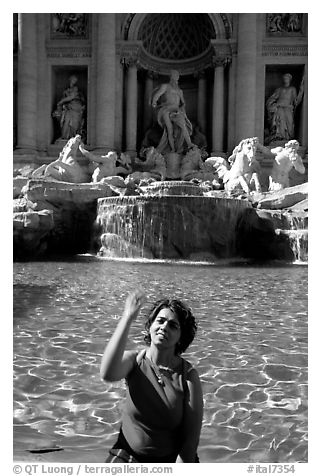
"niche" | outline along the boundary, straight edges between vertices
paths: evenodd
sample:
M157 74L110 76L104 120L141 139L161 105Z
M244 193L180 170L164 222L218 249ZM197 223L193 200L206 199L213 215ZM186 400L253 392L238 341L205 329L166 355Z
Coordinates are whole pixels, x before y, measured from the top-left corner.
M83 142L86 143L87 137L87 95L88 71L86 66L54 66L52 69L52 97L51 112L52 126L51 143L56 143L62 140L68 140L69 136L75 135L71 131L81 134ZM76 85L79 92L78 97L75 102L67 101L59 107L57 107L58 102L63 98L68 99L68 89L70 86L70 77L74 75L77 79Z
M275 112L268 111L267 106L267 101L277 90L283 86L283 74L290 74L292 77L291 82L291 86L294 86L298 95L299 93L304 75L304 65L266 65L265 84L264 118L264 145L282 145L290 139L283 137L282 131L280 135L279 127L273 124L273 117L275 117L278 122L278 117L274 116ZM303 90L303 94L301 102L295 107L292 112L290 108L284 111L285 114L292 114L294 125L294 133L292 139L297 139L301 144L302 138L302 105L304 97L304 86L302 86Z

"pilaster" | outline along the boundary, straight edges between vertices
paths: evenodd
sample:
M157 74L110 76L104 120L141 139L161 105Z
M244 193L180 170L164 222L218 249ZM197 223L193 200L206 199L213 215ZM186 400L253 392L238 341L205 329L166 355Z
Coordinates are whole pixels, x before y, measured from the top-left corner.
M206 96L207 88L205 71L202 71L198 73L198 93L197 116L197 120L201 130L204 133L206 133Z
M21 155L36 154L37 108L37 39L36 16L34 13L20 13L18 17L18 99L17 148L15 153Z
M137 141L137 104L138 96L137 73L137 62L132 59L127 63L127 80L126 115L126 152L132 156L136 155Z
M122 62L126 71L126 125L125 129L126 137L126 152L132 157L136 156L137 146L137 113L138 91L137 77L138 65L138 60L140 45L132 44L123 45L122 54Z
M222 155L223 151L224 127L224 120L225 116L224 105L224 68L228 62L228 58L224 57L214 57L213 61L214 65L214 75L213 98L213 105L212 128L212 155Z
M146 75L145 81L144 102L144 132L146 132L151 125L152 121L152 115L151 98L153 90L154 78L154 73L147 70Z
M98 39L97 44L97 75L96 104L97 108L96 113L96 149L104 151L109 150L114 148L115 136L115 107L116 85L116 67L115 56L116 52L115 37L115 13L100 13L98 16L97 35Z
M256 98L257 54L257 13L239 13L238 38L237 72L236 99L236 143L247 137L255 136Z

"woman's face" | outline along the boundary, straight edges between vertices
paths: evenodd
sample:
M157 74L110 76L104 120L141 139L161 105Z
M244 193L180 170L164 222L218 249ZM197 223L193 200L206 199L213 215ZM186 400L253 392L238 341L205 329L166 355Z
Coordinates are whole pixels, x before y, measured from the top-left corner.
M151 342L158 347L165 348L173 348L175 351L175 347L180 338L181 334L180 324L178 319L172 311L168 308L162 308L158 313L151 325L150 330Z

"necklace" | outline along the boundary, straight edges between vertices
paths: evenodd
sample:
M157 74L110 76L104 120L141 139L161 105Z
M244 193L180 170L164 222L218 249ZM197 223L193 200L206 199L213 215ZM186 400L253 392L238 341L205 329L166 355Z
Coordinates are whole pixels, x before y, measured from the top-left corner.
M154 372L158 382L161 386L165 386L165 383L163 377L160 372L160 371L164 371L172 373L174 373L174 371L172 368L165 366L161 365L157 365L149 358L147 359L150 361L152 369Z
M160 365L156 366L161 370L173 373L175 371L171 368L166 366Z

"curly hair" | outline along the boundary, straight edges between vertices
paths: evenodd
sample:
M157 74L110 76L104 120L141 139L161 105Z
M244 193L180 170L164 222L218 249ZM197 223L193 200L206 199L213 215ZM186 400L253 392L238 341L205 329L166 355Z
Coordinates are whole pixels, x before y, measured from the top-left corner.
M181 354L186 350L193 340L196 334L197 328L196 320L189 307L181 301L176 299L171 299L165 298L157 301L153 306L145 322L145 329L146 333L144 339L147 345L151 345L151 339L149 330L151 326L161 309L168 308L173 312L179 321L181 332L181 336L175 348L175 354Z

